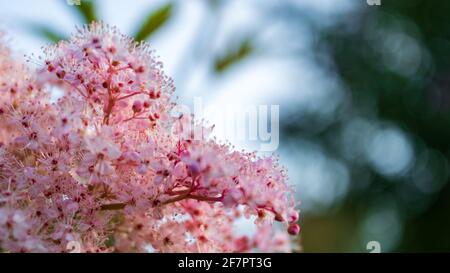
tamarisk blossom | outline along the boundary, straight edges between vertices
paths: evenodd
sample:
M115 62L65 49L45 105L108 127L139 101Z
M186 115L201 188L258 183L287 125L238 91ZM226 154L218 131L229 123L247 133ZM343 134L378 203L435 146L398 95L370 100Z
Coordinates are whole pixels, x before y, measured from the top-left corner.
M8 48L0 46L0 251L15 252L65 252L69 243L78 242L83 252L141 252L151 248L157 252L219 252L292 251L287 233L295 235L299 233L298 213L292 191L286 183L286 172L273 157L260 158L254 153L235 152L227 145L216 143L213 138L194 139L189 129L194 117L170 115L175 105L172 101L173 81L162 72L162 63L156 60L154 53L146 43L137 43L114 28L102 23L93 23L80 29L69 39L47 48L40 68L34 72L13 58ZM235 232L236 221L243 217L254 218L258 229L254 236L240 235ZM56 87L64 92L57 101L52 101L49 90ZM273 227L275 221L280 222L285 231ZM212 128L202 128L206 133Z

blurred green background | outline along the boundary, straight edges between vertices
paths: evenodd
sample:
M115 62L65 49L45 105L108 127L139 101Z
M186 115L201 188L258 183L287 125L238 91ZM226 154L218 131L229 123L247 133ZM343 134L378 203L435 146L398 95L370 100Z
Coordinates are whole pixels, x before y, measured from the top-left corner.
M288 166L291 183L295 185L300 199L302 233L298 241L304 252L367 252L366 245L370 240L380 242L382 252L415 252L450 251L450 186L449 182L450 131L450 0L381 0L381 6L369 6L365 0L333 0L228 1L224 0L160 1L153 3L138 16L134 16L123 3L133 7L134 1L83 1L81 6L70 6L64 1L55 0L59 8L58 13L63 14L56 24L53 16L15 16L2 21L42 41L56 41L68 35L67 28L59 24L65 20L73 24L99 19L115 25L119 19L131 23L129 33L138 39L157 43L156 50L170 48L163 55L170 56L175 50L182 51L168 67L181 99L199 95L216 100L238 98L247 94L248 100L280 105L280 146L278 151L282 162ZM177 28L172 25L181 16L186 22L197 21L194 31L185 31L189 45L177 45L181 24ZM26 1L14 1L18 10L29 8ZM47 9L38 7L33 13L46 13ZM256 69L259 73L244 78ZM219 97L213 92L223 92ZM160 37L172 37L166 41Z

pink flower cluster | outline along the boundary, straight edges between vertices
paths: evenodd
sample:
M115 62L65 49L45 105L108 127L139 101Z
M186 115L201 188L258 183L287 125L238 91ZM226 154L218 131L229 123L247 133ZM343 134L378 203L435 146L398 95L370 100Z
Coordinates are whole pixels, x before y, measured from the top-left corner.
M171 80L163 74L162 67L146 43L137 43L117 30L102 23L94 23L79 30L68 40L47 48L41 66L35 71L15 60L6 45L0 46L0 251L13 252L66 252L70 242L76 242L82 252L138 252L152 250L158 252L217 252L292 251L287 233L294 235L299 234L298 217L291 189L286 184L287 175L274 158L259 158L253 153L236 152L226 145L218 144L212 138L194 139L189 129L194 117L172 115L175 104L171 101L174 88ZM254 219L257 231L253 236L238 234L235 223L242 218ZM280 222L287 232L274 228L274 222ZM57 92L63 93L57 100L51 97ZM206 133L211 128L203 128Z

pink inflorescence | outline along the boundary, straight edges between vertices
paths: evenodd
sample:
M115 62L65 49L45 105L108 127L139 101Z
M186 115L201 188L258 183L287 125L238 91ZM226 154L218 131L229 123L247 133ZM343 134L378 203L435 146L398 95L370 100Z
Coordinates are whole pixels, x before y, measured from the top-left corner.
M162 64L153 57L153 52L146 43L137 43L117 30L102 23L94 23L81 29L68 40L47 48L43 63L37 71L32 71L12 57L7 47L0 46L0 252L63 252L71 250L74 241L82 252L111 252L115 251L136 252L151 250L158 252L215 252L292 251L287 233L294 235L299 234L298 217L291 189L286 184L286 174L274 158L259 158L253 153L237 152L209 138L195 139L188 129L193 117L170 115L176 104L171 101L174 88L171 79L162 73ZM236 234L236 223L241 217L254 218L257 230L253 236ZM63 95L55 101L48 90L61 90ZM273 225L275 220L285 225L285 232L279 231ZM203 128L206 133L211 128Z

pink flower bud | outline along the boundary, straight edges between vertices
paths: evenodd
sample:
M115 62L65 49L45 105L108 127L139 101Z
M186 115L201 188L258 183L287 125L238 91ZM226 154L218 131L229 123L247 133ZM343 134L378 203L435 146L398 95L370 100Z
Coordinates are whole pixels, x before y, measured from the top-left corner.
M288 232L290 235L294 235L294 236L298 234L299 234L300 230L300 226L297 224L290 224L288 228Z
M142 111L142 102L138 100L137 100L133 102L132 108L133 112L138 113Z
M291 210L290 212L289 210L288 217L288 222L290 223L294 223L298 221L299 217L299 213L297 211L293 210Z
M285 221L284 217L280 214L276 214L274 219L279 222L281 222Z

